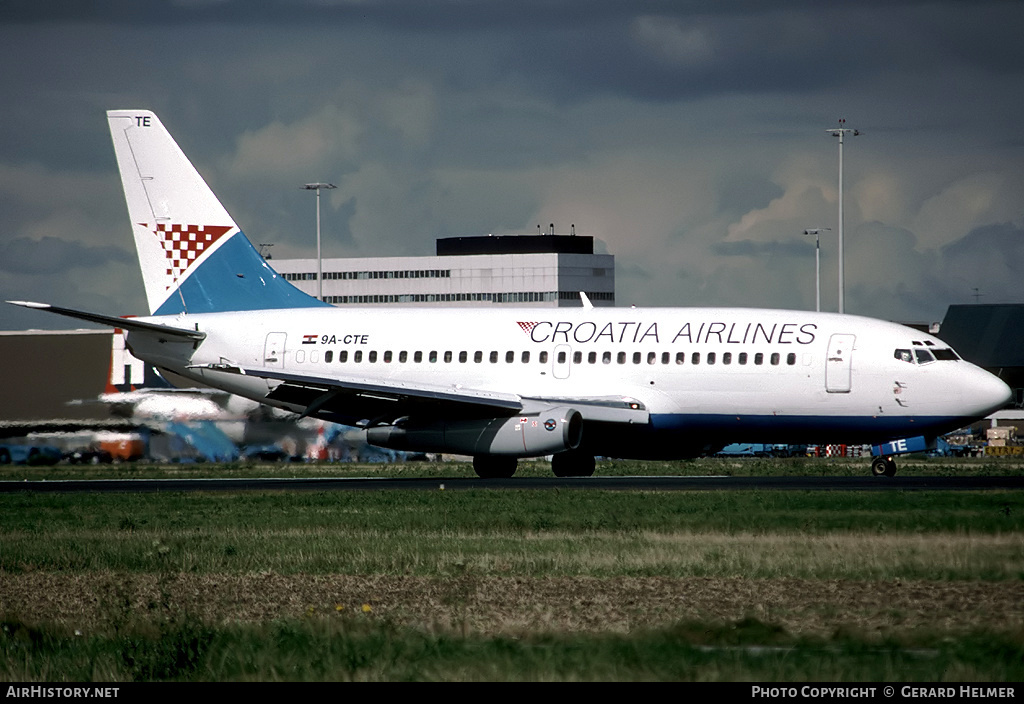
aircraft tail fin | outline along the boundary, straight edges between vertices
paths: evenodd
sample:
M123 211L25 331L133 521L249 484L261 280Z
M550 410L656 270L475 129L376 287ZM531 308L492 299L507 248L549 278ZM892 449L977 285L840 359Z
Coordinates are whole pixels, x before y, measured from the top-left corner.
M156 315L320 306L325 305L289 284L264 261L153 112L142 110L111 110L107 115L151 313Z

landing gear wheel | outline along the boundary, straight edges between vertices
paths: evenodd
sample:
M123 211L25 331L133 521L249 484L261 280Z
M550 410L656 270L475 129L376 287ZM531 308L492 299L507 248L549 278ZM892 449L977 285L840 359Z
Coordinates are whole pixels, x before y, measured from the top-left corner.
M596 465L594 455L570 451L553 455L551 465L553 473L559 477L588 477L593 475Z
M473 457L473 468L479 478L510 478L516 473L518 461L516 457L511 457L495 455L481 455Z
M895 460L890 457L877 457L872 461L871 470L873 475L877 477L882 476L894 476L897 470L897 466Z

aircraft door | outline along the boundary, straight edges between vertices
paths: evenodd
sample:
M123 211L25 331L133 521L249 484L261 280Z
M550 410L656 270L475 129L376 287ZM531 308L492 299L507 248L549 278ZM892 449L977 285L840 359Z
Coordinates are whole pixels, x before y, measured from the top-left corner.
M267 335L265 344L264 363L265 367L284 368L286 333L282 332L272 332Z
M856 335L848 334L834 334L830 337L826 365L826 391L830 393L850 393L852 384L852 354Z
M552 358L552 372L555 379L565 379L569 377L570 370L572 362L571 357L572 354L570 345L559 345L555 347Z

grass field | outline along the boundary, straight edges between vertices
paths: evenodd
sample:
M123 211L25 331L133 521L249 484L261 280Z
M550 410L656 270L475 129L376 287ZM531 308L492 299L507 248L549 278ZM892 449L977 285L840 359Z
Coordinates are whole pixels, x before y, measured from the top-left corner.
M1024 493L1020 492L617 492L548 490L104 494L0 494L0 679L10 681L249 680L496 680L1019 681L1024 679ZM152 476L218 476L246 471L263 476L332 476L467 475L465 465L419 463L405 466L113 467L100 472ZM708 461L685 463L602 463L598 474L866 473L864 461ZM901 473L1019 473L1021 467L985 460L950 462L903 462ZM1 479L24 478L24 468L5 468ZM545 463L524 463L524 472L548 473ZM57 468L58 472L88 477L94 470Z

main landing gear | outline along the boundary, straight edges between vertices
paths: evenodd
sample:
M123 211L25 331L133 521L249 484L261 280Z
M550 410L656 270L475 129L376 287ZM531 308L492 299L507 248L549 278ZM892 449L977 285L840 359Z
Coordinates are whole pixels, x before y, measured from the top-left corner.
M493 455L479 455L473 457L473 469L480 478L509 478L513 476L516 471L518 462L517 458L513 456Z
M897 470L897 466L893 457L883 456L879 456L872 459L871 470L873 475L877 477L884 476L890 477L895 475Z
M593 475L596 465L594 455L573 451L568 451L552 455L551 467L554 474L559 477L588 477Z

